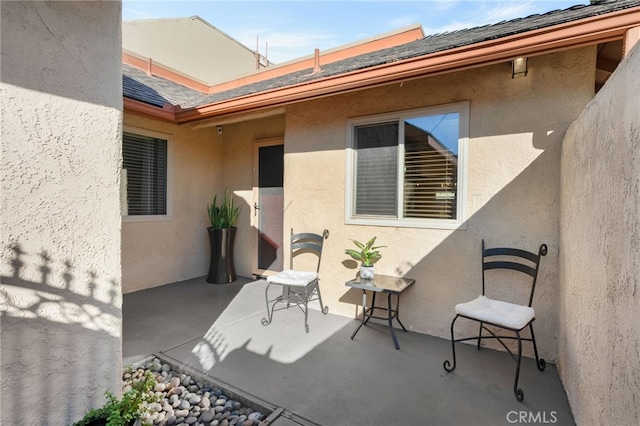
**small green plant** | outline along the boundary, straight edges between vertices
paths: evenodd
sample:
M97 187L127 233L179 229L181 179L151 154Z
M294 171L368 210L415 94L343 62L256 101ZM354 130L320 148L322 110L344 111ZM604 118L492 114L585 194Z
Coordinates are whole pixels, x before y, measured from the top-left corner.
M79 421L72 426L85 426L101 424L108 426L124 426L133 424L135 420L140 418L149 412L148 404L152 402L157 402L158 398L153 394L152 390L157 383L153 373L147 370L140 379L131 381L131 389L123 393L122 399L118 399L114 394L109 391L105 392L108 402L102 407L96 409L92 409Z
M207 207L212 229L225 229L233 227L239 215L240 208L234 206L233 198L229 194L227 189L221 202L218 206L217 193L214 197L212 201Z
M353 259L362 263L362 266L370 267L379 260L382 256L378 250L379 249L387 246L372 246L375 242L376 238L375 236L368 241L368 242L364 244L360 242L355 240L350 240L355 244L359 250L350 249L346 249L345 253L351 256Z

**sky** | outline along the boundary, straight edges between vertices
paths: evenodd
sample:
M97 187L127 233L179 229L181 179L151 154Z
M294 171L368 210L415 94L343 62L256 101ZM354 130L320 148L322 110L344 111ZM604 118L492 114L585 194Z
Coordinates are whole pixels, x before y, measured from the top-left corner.
M434 34L479 26L588 3L588 0L513 0L509 1L491 0L366 1L329 1L325 0L253 1L218 1L211 0L189 1L147 0L137 1L123 0L123 20L171 18L199 16L228 35L254 50L258 47L259 52L276 64L313 54L315 48L325 50L403 28L413 24L421 24L425 34Z

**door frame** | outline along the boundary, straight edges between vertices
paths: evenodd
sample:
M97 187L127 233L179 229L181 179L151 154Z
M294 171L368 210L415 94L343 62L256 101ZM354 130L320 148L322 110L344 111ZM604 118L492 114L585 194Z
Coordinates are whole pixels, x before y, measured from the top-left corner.
M250 218L250 223L252 231L252 248L251 252L252 260L252 274L255 276L266 276L274 274L280 271L267 270L258 268L259 215L257 215L254 206L258 203L259 199L259 149L264 147L282 145L284 148L284 137L277 137L265 139L255 139L253 146L252 173L253 203L250 207L251 211ZM283 222L284 220L284 205L283 207ZM284 231L283 233L283 246L284 244ZM284 187L284 179L283 181L283 189ZM284 257L284 249L283 254Z

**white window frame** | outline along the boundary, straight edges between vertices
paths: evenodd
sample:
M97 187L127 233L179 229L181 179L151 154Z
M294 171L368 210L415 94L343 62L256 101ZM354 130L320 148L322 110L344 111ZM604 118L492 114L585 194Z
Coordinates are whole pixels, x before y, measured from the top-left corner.
M386 113L363 117L358 117L347 120L347 130L345 200L345 223L351 225L363 225L443 229L466 229L467 211L467 170L469 127L469 101L460 102L423 108ZM354 128L357 126L395 121L403 122L403 120L422 116L449 113L454 112L459 113L459 132L458 155L456 219L427 219L409 218L367 217L355 215L355 181L356 155L354 147ZM403 190L404 180L402 162L404 158L404 125L399 126L398 166L397 193L399 206L398 211L403 212Z
M166 204L166 214L162 215L122 215L122 222L142 222L171 221L173 218L173 167L173 135L143 128L126 125L123 128L123 132L154 138L167 140L167 161ZM122 185L123 190L126 191L126 186Z

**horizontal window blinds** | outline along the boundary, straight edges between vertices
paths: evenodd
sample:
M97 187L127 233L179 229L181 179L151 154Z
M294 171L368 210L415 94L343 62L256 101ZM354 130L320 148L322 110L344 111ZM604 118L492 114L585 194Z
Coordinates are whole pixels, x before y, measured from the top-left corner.
M404 218L456 219L457 194L457 157L434 137L430 133L407 128L405 142Z
M127 182L127 198L128 210L127 215L165 215L167 211L167 140L131 134L132 133L123 133L123 166L126 170Z
M397 217L397 178L398 144L398 122L361 126L355 128L355 141L356 163L355 178L356 182L355 207L355 214L367 216L386 216Z

